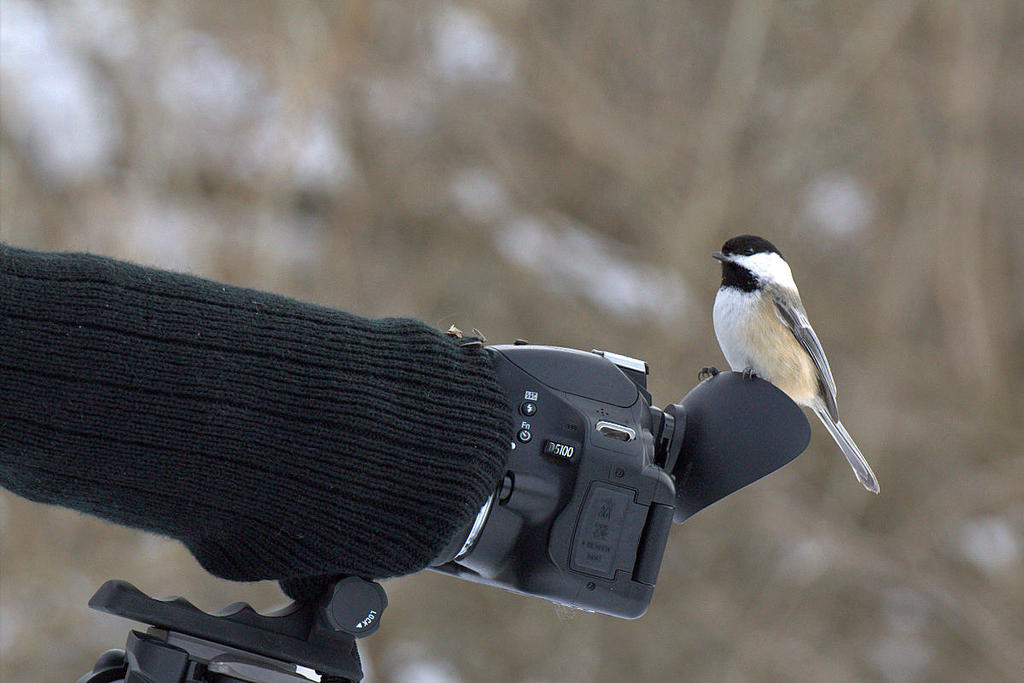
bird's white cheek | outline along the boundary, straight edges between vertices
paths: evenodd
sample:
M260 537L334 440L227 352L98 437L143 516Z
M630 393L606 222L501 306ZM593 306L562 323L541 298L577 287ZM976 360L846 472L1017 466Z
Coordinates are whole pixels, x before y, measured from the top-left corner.
M735 263L747 269L756 275L763 282L773 283L793 291L798 291L789 266L777 253L759 253L747 256L743 255L733 257Z

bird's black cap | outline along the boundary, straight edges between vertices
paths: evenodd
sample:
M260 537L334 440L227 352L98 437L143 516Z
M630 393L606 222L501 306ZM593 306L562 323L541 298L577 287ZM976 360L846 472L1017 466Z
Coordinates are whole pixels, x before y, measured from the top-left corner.
M751 270L733 260L733 257L748 256L760 253L773 253L781 255L777 248L770 242L758 236L750 235L741 235L732 238L725 242L721 250L713 253L712 257L722 262L722 287L731 287L746 292L756 291L760 286L757 278Z
M781 256L779 250L769 241L761 237L753 235L740 235L730 239L723 244L721 251L725 256L734 255L740 256L747 255L751 255L759 253L775 253Z

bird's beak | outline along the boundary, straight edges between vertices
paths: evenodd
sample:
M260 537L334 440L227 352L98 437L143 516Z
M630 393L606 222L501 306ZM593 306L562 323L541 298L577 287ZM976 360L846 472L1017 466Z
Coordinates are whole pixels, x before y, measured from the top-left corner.
M730 260L720 251L716 251L712 253L712 257L717 260L724 263Z

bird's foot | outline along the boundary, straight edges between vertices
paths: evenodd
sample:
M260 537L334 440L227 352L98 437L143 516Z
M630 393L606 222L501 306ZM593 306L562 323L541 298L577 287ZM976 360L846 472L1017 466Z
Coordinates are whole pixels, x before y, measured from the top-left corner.
M720 372L716 367L712 366L703 366L698 373L698 381L701 382L714 377Z
M748 367L743 370L742 375L744 379L749 381L758 376L752 367Z

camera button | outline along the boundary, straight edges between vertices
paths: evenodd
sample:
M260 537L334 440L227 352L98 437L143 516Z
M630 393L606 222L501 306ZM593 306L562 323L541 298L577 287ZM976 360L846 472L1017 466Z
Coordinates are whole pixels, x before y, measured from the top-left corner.
M511 496L514 488L514 476L512 472L506 472L503 479L498 495L498 503L506 503Z
M604 436L620 441L627 442L634 440L636 437L636 431L629 427L607 421L599 421L596 426L597 431Z
M520 405L520 412L525 416L529 417L534 415L537 411L537 405L532 402L525 402Z
M520 442L527 443L532 439L532 435L530 431L526 429L522 429L518 432L517 437Z

